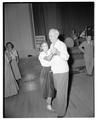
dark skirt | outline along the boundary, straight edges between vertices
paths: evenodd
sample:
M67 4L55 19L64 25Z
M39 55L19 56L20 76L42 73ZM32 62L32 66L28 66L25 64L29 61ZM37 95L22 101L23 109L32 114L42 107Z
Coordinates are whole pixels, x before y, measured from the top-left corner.
M53 79L53 73L51 72L51 68L49 67L43 67L41 71L40 79L42 90L43 98L46 99L47 99L47 97L55 98L54 97L55 95L55 91Z

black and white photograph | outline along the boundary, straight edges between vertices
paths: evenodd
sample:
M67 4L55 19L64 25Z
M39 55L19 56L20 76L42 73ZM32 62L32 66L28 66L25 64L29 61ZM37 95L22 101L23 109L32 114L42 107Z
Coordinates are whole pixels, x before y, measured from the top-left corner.
M94 21L95 15L95 1L77 2L56 1L52 2L50 1L44 2L33 2L26 1L28 2L2 2L3 14L3 77L3 118L94 118L95 116L95 67L94 61L95 57L94 51L95 49L95 25Z

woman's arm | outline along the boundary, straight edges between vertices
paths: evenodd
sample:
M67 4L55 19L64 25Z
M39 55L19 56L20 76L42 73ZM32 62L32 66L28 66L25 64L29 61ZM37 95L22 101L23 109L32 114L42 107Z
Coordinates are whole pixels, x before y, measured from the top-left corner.
M84 53L85 53L84 46L83 42L79 47L80 50Z
M17 55L16 58L17 64L19 61L19 57Z
M16 59L17 63L19 63L19 55L17 51L15 52L17 52Z
M11 63L12 59L8 51L5 52L8 62Z
M52 51L51 49L50 55L44 57L45 60L50 61L54 55L60 55L60 52L55 48L54 47Z
M14 53L16 60L17 64L19 61L19 56L17 51L15 50L14 49Z
M61 54L59 50L55 48L53 48L53 52L52 50L53 55L60 55Z
M53 53L52 53L49 55L44 57L44 60L50 61L52 59L53 55Z

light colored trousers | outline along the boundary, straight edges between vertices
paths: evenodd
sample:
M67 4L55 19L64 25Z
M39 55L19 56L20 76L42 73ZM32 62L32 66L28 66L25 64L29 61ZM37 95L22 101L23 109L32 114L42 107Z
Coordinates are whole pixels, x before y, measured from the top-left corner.
M67 100L68 88L68 80L69 76L68 71L67 73L63 73L53 74L54 82L54 86L57 92L56 94L56 98L54 99L53 106L55 110L55 112L56 112L58 116L64 116L66 111L67 104Z
M93 58L94 57L87 55L89 54L85 54L84 56L85 62L87 73L91 75L93 70L93 65L94 67L93 63L94 65L93 61L94 63Z

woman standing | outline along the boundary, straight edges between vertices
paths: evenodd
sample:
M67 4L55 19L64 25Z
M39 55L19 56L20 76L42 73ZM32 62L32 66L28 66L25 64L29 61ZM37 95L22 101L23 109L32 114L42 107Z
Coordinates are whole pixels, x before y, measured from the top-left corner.
M11 42L7 42L6 45L6 53L7 57L11 60L10 63L11 68L14 76L15 80L20 80L21 78L21 76L18 65L19 59L17 52L14 48L14 46Z
M48 44L45 42L44 41L41 45L41 50L42 50L39 55L39 60L41 64L42 68L40 77L40 81L42 86L43 98L46 99L47 103L47 109L49 110L53 110L51 106L52 104L52 100L54 97L54 93L55 93L54 89L55 91L53 81L53 75L51 71L50 60L47 59L48 53L49 55ZM52 57L52 54L49 56Z
M11 60L10 56L9 58L8 56L5 51L5 82L4 80L5 86L5 90L4 97L7 97L17 94L19 89L15 79L12 72L10 64Z
M91 40L91 36L87 36L86 39L87 40L83 42L79 47L79 48L84 54L84 58L87 72L88 75L91 75L93 70L93 42Z

